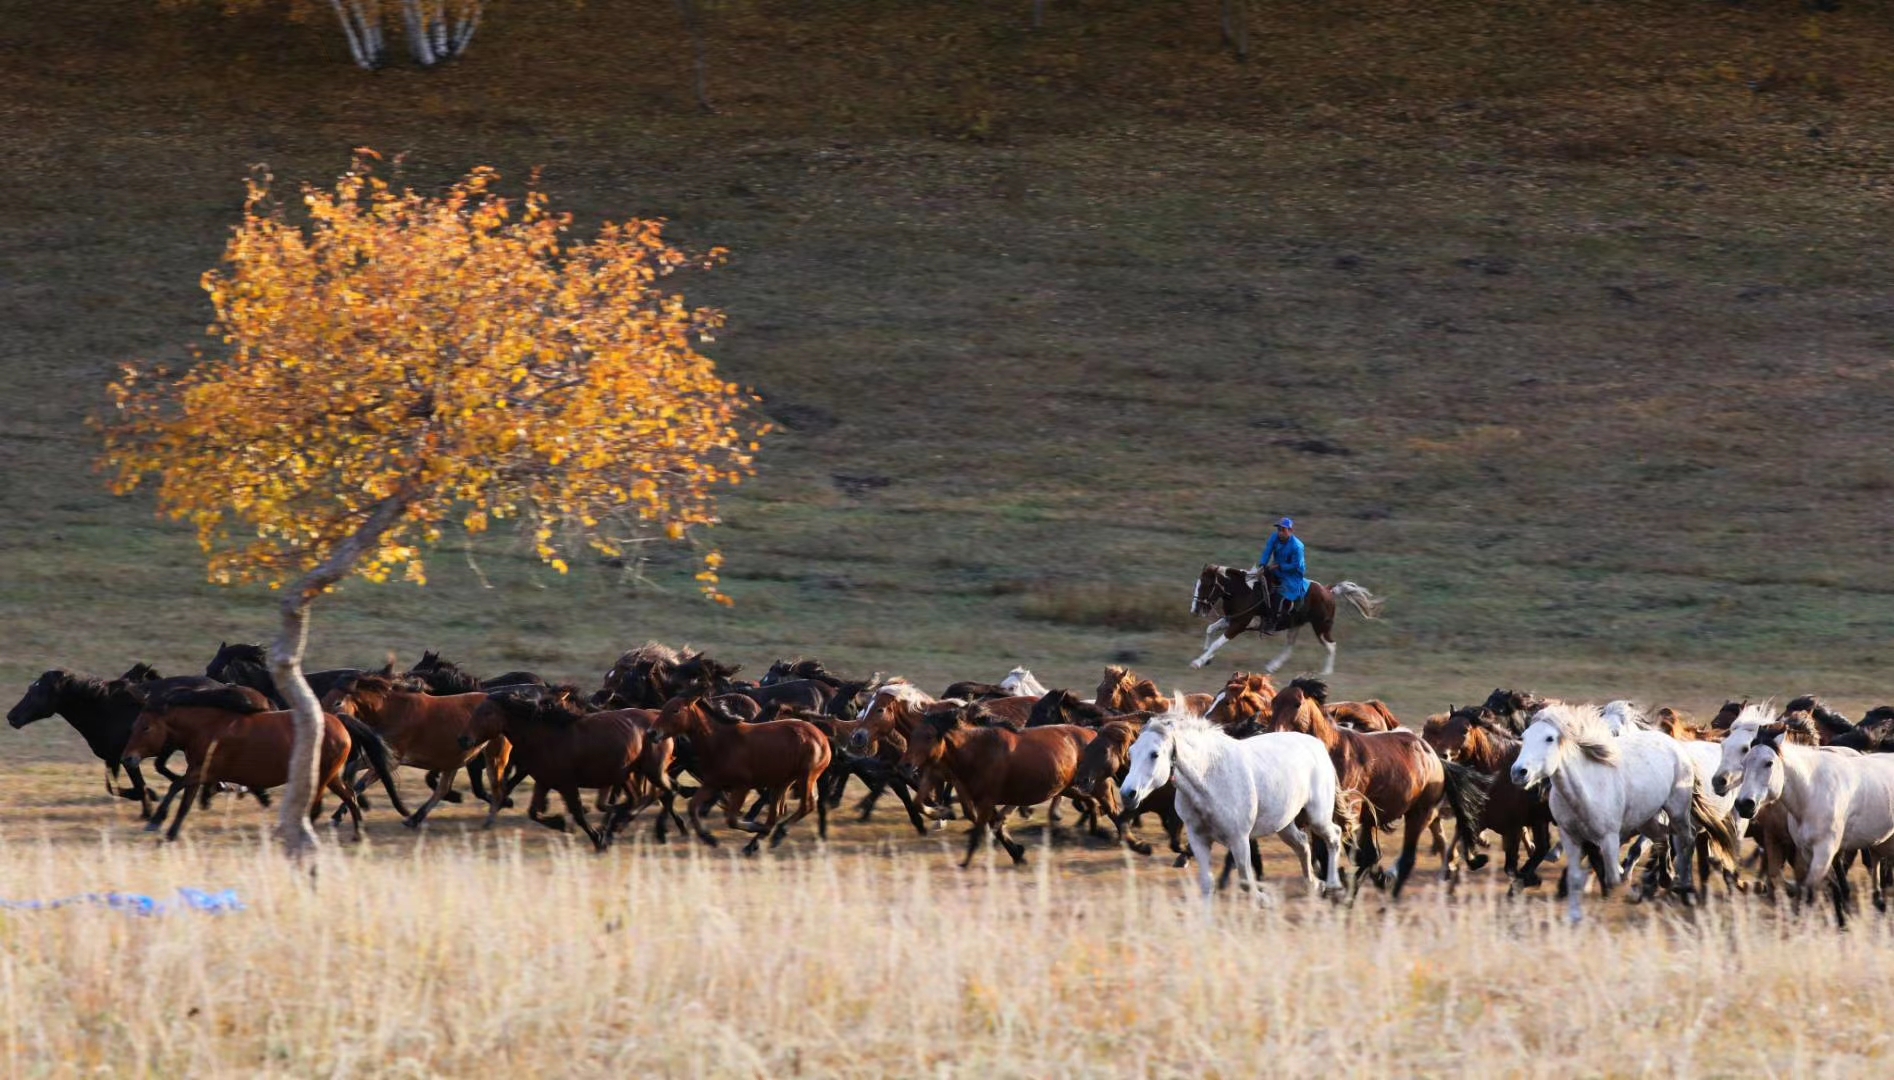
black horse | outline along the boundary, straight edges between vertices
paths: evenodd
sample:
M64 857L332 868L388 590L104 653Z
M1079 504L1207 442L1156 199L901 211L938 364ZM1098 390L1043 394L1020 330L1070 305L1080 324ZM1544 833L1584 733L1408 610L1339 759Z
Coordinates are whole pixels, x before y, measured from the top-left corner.
M280 693L273 679L267 651L262 645L242 643L233 644L221 642L218 651L206 668L206 676L221 683L248 687L261 693L279 709L288 710L287 699ZM369 673L369 669L345 668L304 673L304 678L317 699L322 699L345 677ZM393 677L393 660L372 673Z
M118 797L140 802L142 819L151 817L154 796L136 765L121 766L133 724L147 700L158 700L175 691L218 686L213 679L190 676L163 678L147 664L137 664L120 679L109 681L54 668L45 672L29 686L23 698L8 712L8 722L15 730L57 714L65 718L107 768L107 791ZM158 773L175 782L179 777L165 767L168 751L153 762ZM116 783L122 766L131 786L122 790Z

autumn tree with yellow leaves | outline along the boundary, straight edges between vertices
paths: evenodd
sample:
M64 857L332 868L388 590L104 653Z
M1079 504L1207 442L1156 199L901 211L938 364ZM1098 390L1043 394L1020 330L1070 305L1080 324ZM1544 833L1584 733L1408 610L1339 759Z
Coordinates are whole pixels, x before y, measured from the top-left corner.
M305 818L312 799L322 714L300 670L310 604L351 573L378 583L396 575L425 584L424 551L452 527L478 534L505 522L560 574L578 551L611 556L651 529L678 540L691 528L715 523L715 489L750 474L762 427L753 419L751 395L723 379L697 346L723 323L720 312L689 306L666 280L678 270L718 263L721 250L693 258L664 241L660 222L637 220L603 226L594 240L576 240L536 187L517 200L494 193L495 172L478 168L439 197L398 188L375 174L376 154L359 150L353 167L329 189L303 188L300 217L271 200L271 177L257 173L220 266L202 277L215 311L212 348L181 374L129 366L111 386L102 463L121 495L154 479L160 514L194 525L215 583L264 583L283 592L280 629L270 651L273 675L295 714L297 739L277 830L287 849L300 854L316 842ZM721 602L714 551L697 577L707 597Z

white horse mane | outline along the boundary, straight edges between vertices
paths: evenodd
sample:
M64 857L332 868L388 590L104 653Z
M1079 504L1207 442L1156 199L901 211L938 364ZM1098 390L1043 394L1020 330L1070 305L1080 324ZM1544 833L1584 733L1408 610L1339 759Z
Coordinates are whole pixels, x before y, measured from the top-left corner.
M1631 701L1624 699L1618 699L1606 703L1599 712L1612 735L1621 735L1632 728L1652 729L1652 724L1647 715Z
M1730 730L1734 731L1737 727L1759 728L1773 722L1775 709L1771 700L1744 705L1738 715L1731 723Z
M892 675L873 687L866 704L862 708L857 719L865 719L878 699L885 696L918 709L934 703L934 699L904 677Z
M1550 723L1558 730L1560 737L1559 756L1563 758L1574 747L1591 759L1600 763L1615 764L1621 758L1618 745L1601 708L1592 705L1548 704L1532 716L1532 724Z

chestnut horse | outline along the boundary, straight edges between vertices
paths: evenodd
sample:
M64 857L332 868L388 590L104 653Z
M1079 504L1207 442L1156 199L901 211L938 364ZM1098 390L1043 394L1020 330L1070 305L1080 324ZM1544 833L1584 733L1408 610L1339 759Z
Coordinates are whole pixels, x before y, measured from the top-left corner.
M160 753L173 743L185 750L187 770L166 795L146 828L159 829L173 796L183 794L166 839L176 840L200 786L232 782L260 792L287 783L295 722L288 711L269 711L269 702L250 688L225 686L212 689L178 691L150 702L139 714L124 751L128 767ZM341 773L353 749L352 728L371 741L374 736L358 725L325 712L317 779L310 814L312 821L319 814L325 792L334 792L349 810L356 835L360 835L362 814L354 791L341 781Z
M655 730L666 737L689 738L694 756L691 770L702 783L688 805L688 817L697 836L712 847L719 842L702 823L702 812L721 796L726 807L726 827L754 833L742 852L751 856L758 851L763 836L769 835L772 849L782 842L790 826L815 810L818 816L818 834L826 841L827 813L817 785L833 759L828 736L812 723L792 718L754 724L744 723L717 700L695 695L677 697L665 704ZM773 792L766 821L759 825L738 818L749 791ZM797 810L786 819L782 818L792 794L799 800Z
M1094 700L1097 705L1115 714L1145 713L1158 714L1170 711L1173 703L1163 695L1153 680L1141 678L1124 666L1112 665L1106 667ZM1184 706L1195 715L1203 715L1210 710L1213 699L1210 694L1185 694Z
M442 696L425 692L386 676L364 674L344 677L322 700L325 710L360 719L386 743L398 764L424 769L437 778L429 798L410 815L404 814L404 826L418 828L440 801L447 796L460 769L485 752L497 753L503 761L509 752L501 738L464 749L459 740L467 731L474 712L489 699L485 690Z
M1543 789L1523 789L1511 779L1511 770L1519 754L1520 740L1506 729L1503 719L1484 706L1450 707L1449 713L1439 718L1430 718L1422 736L1445 761L1461 763L1493 778L1484 808L1477 823L1459 822L1458 829L1489 830L1501 836L1504 872L1521 886L1537 886L1541 880L1537 869L1551 854L1551 812ZM1525 865L1519 863L1521 842L1529 834L1532 842ZM1469 865L1476 869L1485 858L1469 859Z
M1025 849L1006 833L1004 825L1008 810L1052 801L1064 795L1082 803L1099 802L1121 823L1116 791L1102 778L1089 793L1072 789L1082 749L1097 736L1094 730L1075 726L1050 726L1015 731L1006 727L984 726L986 701L960 707L930 710L910 736L902 766L915 772L936 767L951 777L974 822L963 867L969 866L984 834L989 831L1017 865L1025 862ZM1127 845L1149 847L1126 837Z
M1221 691L1213 697L1203 716L1236 737L1257 732L1270 713L1276 689L1268 674L1233 672Z
M1263 580L1252 586L1244 568L1207 565L1202 570L1191 601L1191 614L1201 617L1218 616L1206 630L1205 651L1190 663L1193 668L1202 668L1224 645L1249 629L1261 634L1270 601L1270 589ZM1291 613L1284 650L1265 666L1265 672L1275 673L1291 656L1299 627L1309 625L1328 652L1322 674L1332 674L1337 650L1333 632L1337 611L1337 598L1349 601L1364 618L1378 619L1383 600L1352 581L1343 581L1331 588L1311 579L1304 601Z
M1395 865L1393 896L1397 898L1414 866L1420 835L1431 828L1436 852L1443 864L1443 876L1452 879L1454 850L1447 845L1436 813L1444 796L1461 822L1477 822L1485 799L1486 778L1458 763L1443 763L1435 750L1412 731L1362 732L1334 725L1322 707L1328 687L1318 679L1298 678L1276 695L1272 709L1270 730L1297 731L1315 736L1328 748L1343 789L1359 792L1373 827L1360 830L1359 857L1364 867L1374 866L1379 856L1375 830L1391 830L1397 820L1404 823L1402 850ZM1472 863L1473 830L1468 827L1455 837Z
M1134 720L1112 720L1098 727L1097 736L1082 749L1072 786L1081 791L1095 790L1101 780L1115 785L1122 782L1130 764L1129 752L1148 718L1140 717ZM1168 836L1170 849L1177 857L1176 865L1182 867L1190 857L1184 842L1184 824L1175 807L1176 786L1168 781L1145 796L1137 806L1122 806L1120 812L1127 826L1143 813L1157 813Z

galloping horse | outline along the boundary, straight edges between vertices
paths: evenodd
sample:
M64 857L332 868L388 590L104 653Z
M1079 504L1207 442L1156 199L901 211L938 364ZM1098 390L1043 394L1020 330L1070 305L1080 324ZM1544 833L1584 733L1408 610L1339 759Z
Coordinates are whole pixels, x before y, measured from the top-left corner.
M1227 643L1249 629L1260 633L1269 605L1269 592L1263 581L1251 586L1244 569L1206 564L1193 593L1190 612L1198 617L1219 615L1206 630L1205 651L1190 664L1194 668L1201 668ZM1355 583L1345 580L1332 587L1310 580L1306 601L1291 613L1284 650L1265 666L1265 672L1274 673L1291 657L1299 627L1309 624L1327 651L1323 675L1334 671L1336 648L1333 631L1337 610L1336 598L1348 600L1364 618L1378 619L1383 600Z

